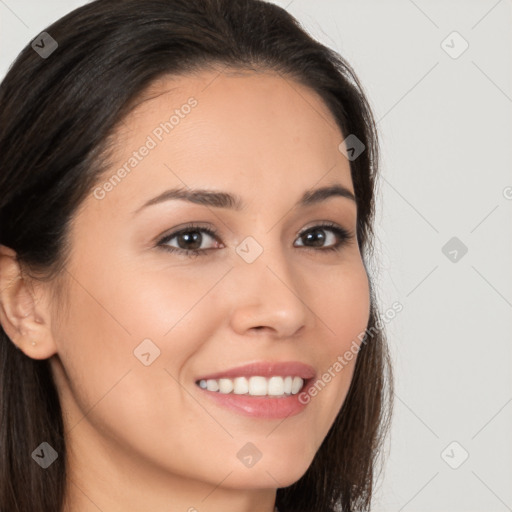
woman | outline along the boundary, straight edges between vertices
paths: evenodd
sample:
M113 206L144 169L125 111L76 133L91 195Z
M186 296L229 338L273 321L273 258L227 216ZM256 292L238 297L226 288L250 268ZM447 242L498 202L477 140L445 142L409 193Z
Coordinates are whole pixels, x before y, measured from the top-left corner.
M5 511L259 511L369 511L377 459L389 418L392 381L384 334L380 328L375 294L367 269L370 262L378 143L376 129L367 100L352 69L340 56L310 38L284 9L257 0L99 0L83 6L54 23L21 52L0 87L0 196L1 446L0 510Z

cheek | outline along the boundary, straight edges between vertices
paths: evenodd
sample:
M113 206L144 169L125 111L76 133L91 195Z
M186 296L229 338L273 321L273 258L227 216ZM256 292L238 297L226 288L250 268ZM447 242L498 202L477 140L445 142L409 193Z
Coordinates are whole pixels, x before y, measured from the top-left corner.
M140 393L144 393L152 380L157 376L167 381L167 387L173 377L181 381L184 366L216 329L219 316L207 294L225 273L225 268L213 268L209 271L186 268L164 268L160 265L154 265L150 271L134 267L132 262L124 263L120 257L116 266L97 261L86 266L78 263L72 271L75 278L71 283L68 320L61 326L58 338L58 351L65 367L76 382L76 390L81 396L84 408L93 404L129 370L141 374ZM88 270L79 274L79 268Z
M224 273L224 268L210 273L188 273L184 271L132 272L117 266L106 274L98 264L98 272L79 275L75 270L76 279L71 286L69 297L69 316L56 333L59 355L66 373L66 379L59 364L54 365L54 371L65 407L68 424L75 442L79 444L91 438L91 427L117 440L128 451L137 451L141 458L149 457L163 465L169 465L164 454L175 453L178 461L191 460L187 440L205 435L204 424L208 419L203 409L190 398L181 384L187 363L217 328L215 321L218 315L206 295Z
M347 350L351 343L355 339L366 329L368 323L370 311L370 294L368 278L363 263L359 261L349 266L342 267L337 271L331 272L329 278L322 281L329 283L329 288L319 289L315 295L317 299L317 311L319 312L320 322L325 324L325 328L330 335L326 337L327 352L332 354Z
M360 344L367 327L370 311L370 294L368 278L362 262L343 267L337 272L330 272L329 287L327 291L318 289L315 310L318 315L319 332L323 331L321 350L317 351L319 373L316 380L303 396L318 413L312 416L321 419L322 424L317 424L317 430L320 434L319 441L323 439L343 404L352 380ZM322 281L318 280L318 287Z

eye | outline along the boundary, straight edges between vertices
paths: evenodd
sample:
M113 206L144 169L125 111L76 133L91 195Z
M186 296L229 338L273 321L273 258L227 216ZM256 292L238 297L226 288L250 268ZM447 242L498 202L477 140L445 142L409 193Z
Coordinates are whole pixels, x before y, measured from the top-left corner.
M204 227L194 225L190 225L180 230L167 235L158 242L158 245L169 252L176 252L191 256L205 255L208 248L200 248L205 238L215 239L217 238L215 230ZM177 247L167 244L176 238ZM206 237L202 234L206 234Z
M313 247L309 246L305 246L308 249L314 249L316 247L322 247L326 240L329 245L328 247L321 248L320 251L336 251L340 250L342 246L346 245L354 236L352 232L333 223L324 223L307 229L298 234L300 240L305 239L308 243L312 243ZM330 236L325 235L330 232ZM303 244L298 246L304 246L304 243Z
M208 251L218 248L223 248L222 244L211 247L202 247L203 243L208 242L208 239L215 240L219 243L216 230L197 225L192 224L165 236L156 245L167 251L185 255L191 257L202 255L206 255ZM295 247L303 247L308 250L313 250L317 252L334 251L338 251L352 239L354 239L353 233L333 223L324 223L306 229L299 233L297 238L303 242ZM174 239L176 245L169 245ZM323 246L327 242L328 246Z

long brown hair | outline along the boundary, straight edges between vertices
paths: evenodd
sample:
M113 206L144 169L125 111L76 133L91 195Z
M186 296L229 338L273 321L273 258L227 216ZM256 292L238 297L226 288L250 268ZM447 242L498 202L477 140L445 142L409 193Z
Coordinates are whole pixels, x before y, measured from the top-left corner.
M77 9L44 29L59 45L45 59L29 44L21 51L0 86L0 243L14 250L22 267L35 279L51 279L62 274L69 251L69 225L78 207L106 168L106 141L142 94L157 78L205 69L214 64L242 70L253 69L272 70L317 92L330 110L344 138L353 133L366 147L350 164L357 204L357 238L367 271L374 255L372 243L378 158L377 130L370 107L355 72L340 55L311 38L290 14L278 6L258 0L97 0ZM323 512L369 510L378 459L389 422L392 403L392 373L383 328L375 329L379 316L375 291L370 274L371 309L368 329L375 334L361 344L349 392L336 419L306 473L291 486L277 490L277 504L281 512ZM35 360L24 355L0 328L0 512L61 512L66 484L66 448L61 408L48 360ZM45 471L31 460L32 451L44 440L60 455Z

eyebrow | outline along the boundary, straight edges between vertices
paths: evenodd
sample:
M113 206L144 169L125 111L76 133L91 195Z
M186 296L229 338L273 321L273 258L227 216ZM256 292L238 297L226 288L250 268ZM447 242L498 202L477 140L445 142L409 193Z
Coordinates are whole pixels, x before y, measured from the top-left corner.
M232 209L236 211L244 210L245 206L243 201L240 197L227 192L185 188L177 188L167 190L155 197L149 200L132 213L135 214L147 207L153 205L166 201L173 200L185 200L197 204L211 207ZM356 202L354 194L347 188L338 184L329 186L306 190L296 205L301 207L312 205L328 199L332 197L343 197Z

